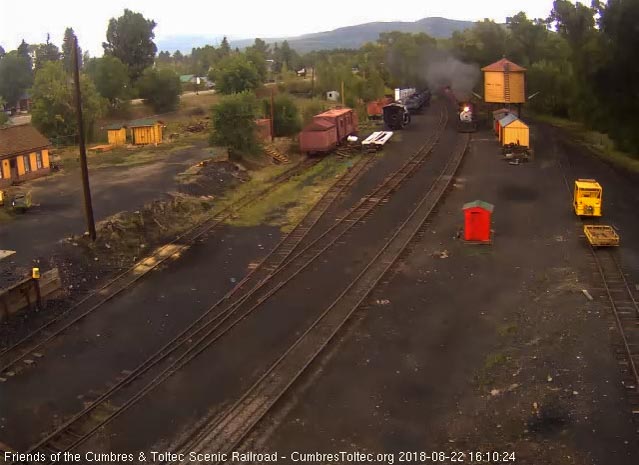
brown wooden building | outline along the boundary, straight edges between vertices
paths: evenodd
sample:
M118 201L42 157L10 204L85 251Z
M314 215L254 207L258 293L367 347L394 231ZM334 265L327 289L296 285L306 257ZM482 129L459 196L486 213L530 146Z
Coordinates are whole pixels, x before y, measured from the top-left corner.
M30 125L20 125L0 128L0 187L4 187L21 181L36 178L48 174L50 170L49 153L50 141Z

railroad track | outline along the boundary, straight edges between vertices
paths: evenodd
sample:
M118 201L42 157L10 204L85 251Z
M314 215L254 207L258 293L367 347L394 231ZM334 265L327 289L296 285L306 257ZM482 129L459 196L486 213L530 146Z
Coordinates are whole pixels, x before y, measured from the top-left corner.
M132 286L147 274L169 260L176 259L190 245L203 236L221 225L238 211L277 188L282 184L318 163L321 159L310 159L277 176L269 186L255 193L245 195L210 218L203 221L177 237L171 242L160 247L152 254L116 276L99 289L87 296L64 312L43 325L0 353L0 380L4 381L30 366L43 355L43 348L62 333L89 315L105 303Z
M82 411L72 417L29 449L30 453L41 452L46 454L71 450L85 442L96 432L121 414L169 377L197 356L246 317L250 313L320 255L380 204L408 177L421 165L434 147L447 123L447 113L442 112L439 124L439 133L426 143L400 168L354 206L329 229L291 258L292 253L322 214L367 165L372 162L372 156L360 166L356 165L351 171L351 176L340 179L334 189L329 190L302 222L238 285L187 328L136 369L125 373L104 393L95 399ZM289 270L289 277L275 279L283 270ZM245 310L232 320L239 308ZM267 293L257 294L258 289Z
M611 311L616 324L618 340L616 353L622 372L622 382L627 391L633 414L639 421L639 305L622 269L616 257L616 251L609 249L598 249L591 246L590 249L598 275L600 276L603 284L603 290L609 302Z
M622 268L617 258L617 251L609 248L598 248L588 244L596 277L600 279L603 286L602 290L605 297L608 301L617 332L617 341L615 345L615 353L622 371L622 382L626 390L635 420L639 422L639 304ZM567 176L565 166L558 154L557 158L564 181L569 195L573 194L572 187ZM583 236L583 229L578 233ZM580 222L580 227L584 224Z
M209 419L207 423L198 425L189 437L172 447L174 451L183 453L213 451L228 454L233 451L326 347L348 319L401 257L404 251L419 233L448 188L460 165L467 148L469 135L465 135L463 144L456 150L437 179L412 212L364 269L329 307L325 309L311 325L267 370L245 393L235 404L214 419ZM187 460L180 463L191 463Z

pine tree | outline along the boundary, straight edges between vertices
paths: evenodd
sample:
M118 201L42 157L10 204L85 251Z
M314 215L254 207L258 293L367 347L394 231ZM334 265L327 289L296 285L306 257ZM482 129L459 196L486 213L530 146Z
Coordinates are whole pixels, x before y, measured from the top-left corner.
M66 28L63 41L62 48L62 54L63 64L64 68L67 73L73 73L73 45L75 41L76 37L73 28ZM78 45L78 57L82 57L82 50Z

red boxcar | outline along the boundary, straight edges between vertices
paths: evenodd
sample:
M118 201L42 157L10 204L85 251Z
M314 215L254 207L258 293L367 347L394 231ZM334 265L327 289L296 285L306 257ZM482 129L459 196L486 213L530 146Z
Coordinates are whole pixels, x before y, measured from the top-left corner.
M333 109L314 116L313 122L304 128L300 134L300 148L303 153L324 153L332 151L335 147L346 140L348 136L357 132L358 128L356 113L352 109L346 108Z
M338 145L337 130L336 125L327 120L317 119L305 127L300 134L300 149L302 153L323 153L330 152Z
M340 108L336 109L332 109L317 115L314 118L315 122L319 119L328 121L334 124L337 128L337 132L338 144L344 141L348 136L357 132L358 128L356 112L349 108Z

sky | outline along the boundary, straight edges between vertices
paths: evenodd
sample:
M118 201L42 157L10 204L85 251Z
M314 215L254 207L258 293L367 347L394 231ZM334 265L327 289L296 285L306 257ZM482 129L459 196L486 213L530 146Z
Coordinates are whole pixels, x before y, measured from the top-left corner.
M155 31L157 39L180 35L228 36L232 38L283 37L330 30L340 27L375 21L413 21L426 17L439 16L452 19L477 20L488 18L501 22L523 9L530 17L546 17L552 8L552 0L528 0L520 2L506 2L500 0L406 0L393 2L388 0L354 0L350 2L339 0L306 1L288 0L255 1L251 0L195 0L179 1L157 0L31 0L26 3L13 0L0 0L0 44L7 50L15 49L23 38L29 43L43 43L50 32L52 42L60 46L65 27L72 27L78 36L81 47L93 56L101 56L109 18L120 16L125 7L138 12L158 23Z

